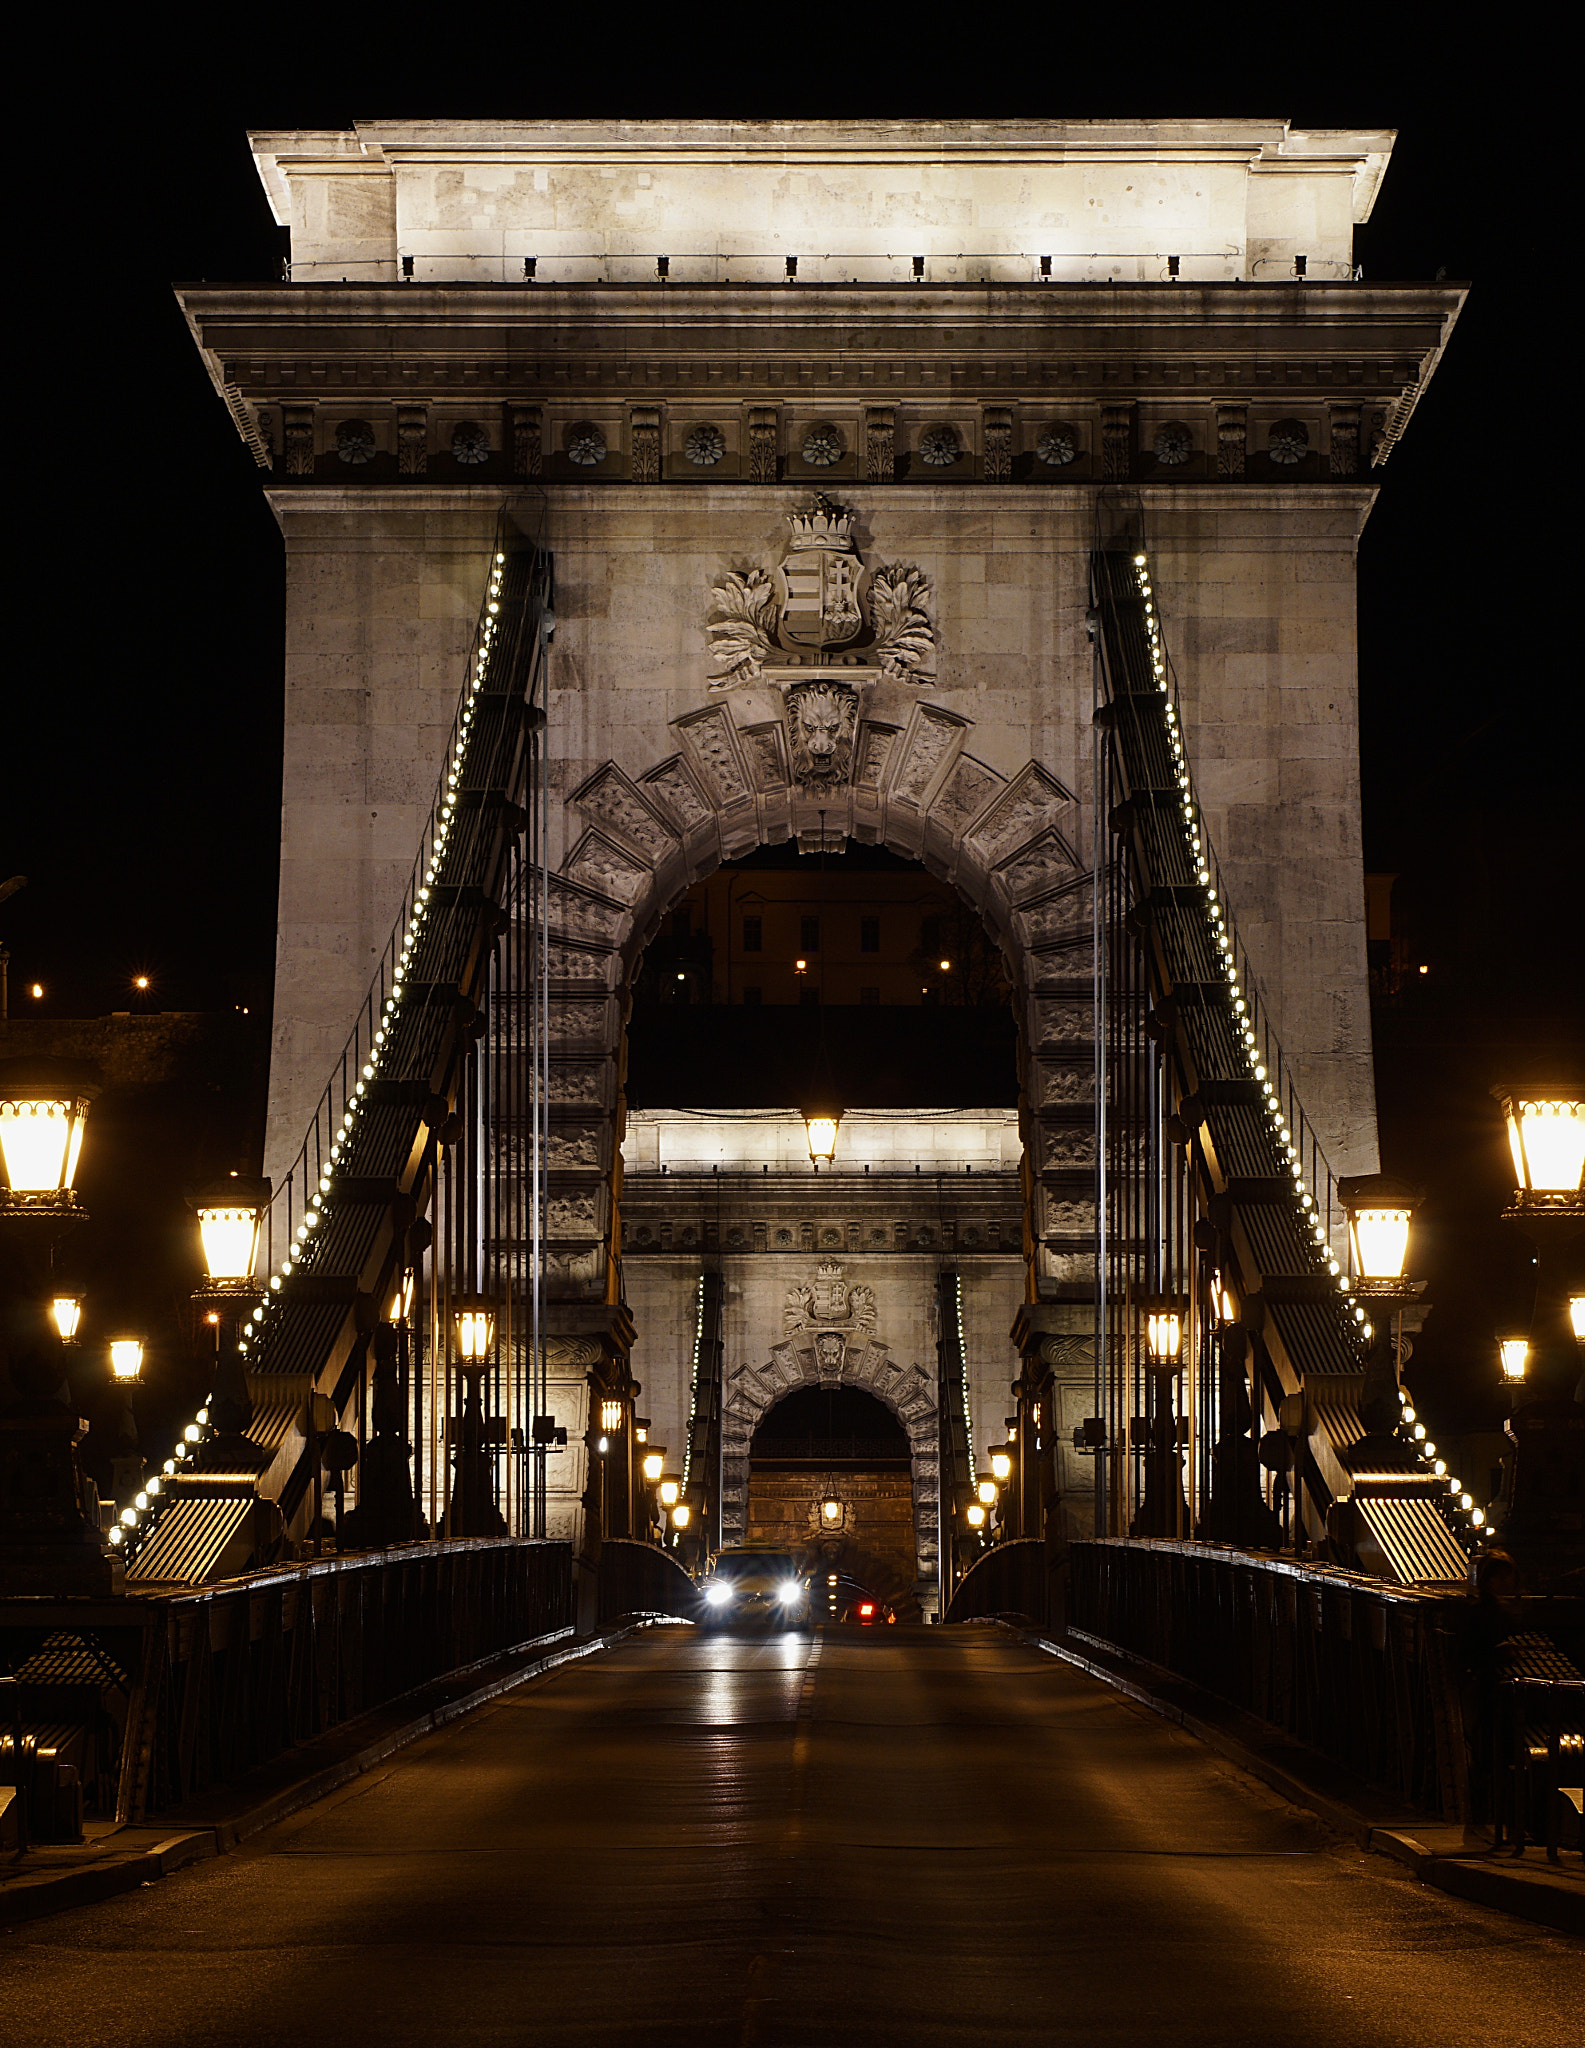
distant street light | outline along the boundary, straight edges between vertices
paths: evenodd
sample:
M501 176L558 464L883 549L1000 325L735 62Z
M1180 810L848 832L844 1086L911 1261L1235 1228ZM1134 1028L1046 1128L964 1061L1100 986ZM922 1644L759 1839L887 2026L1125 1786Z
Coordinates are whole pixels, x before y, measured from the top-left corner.
M464 1361L479 1365L488 1359L494 1343L495 1316L493 1306L481 1300L471 1299L455 1303L453 1313L459 1354Z
M808 1148L811 1159L814 1164L829 1163L834 1159L841 1112L823 1107L805 1110L804 1116Z
M126 1336L111 1340L109 1348L111 1370L114 1381L121 1386L135 1385L140 1381L144 1347L142 1340L136 1337Z

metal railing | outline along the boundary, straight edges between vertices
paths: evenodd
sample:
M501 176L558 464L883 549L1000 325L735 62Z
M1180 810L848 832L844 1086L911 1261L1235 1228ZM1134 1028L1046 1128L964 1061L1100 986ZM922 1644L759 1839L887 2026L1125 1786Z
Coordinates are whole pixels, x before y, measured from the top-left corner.
M1419 1808L1454 1822L1472 1817L1456 1629L1467 1602L1455 1596L1398 1588L1359 1575L1190 1543L1105 1540L1073 1544L1068 1592L1068 1640L1122 1651L1191 1682Z

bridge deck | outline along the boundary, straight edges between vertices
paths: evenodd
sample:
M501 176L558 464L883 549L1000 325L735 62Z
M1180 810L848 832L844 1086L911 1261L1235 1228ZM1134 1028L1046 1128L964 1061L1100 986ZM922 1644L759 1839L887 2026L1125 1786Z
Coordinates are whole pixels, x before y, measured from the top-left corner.
M1453 1900L1346 1846L1166 1725L990 1629L841 1634L781 1642L706 1639L680 1628L642 1638L518 1691L226 1858L107 1904L36 1923L6 1941L0 2042L272 2043L309 2038L406 2043L712 2044L1118 2042L1321 2044L1551 2044L1571 2037L1585 1993L1585 1962L1566 1939Z

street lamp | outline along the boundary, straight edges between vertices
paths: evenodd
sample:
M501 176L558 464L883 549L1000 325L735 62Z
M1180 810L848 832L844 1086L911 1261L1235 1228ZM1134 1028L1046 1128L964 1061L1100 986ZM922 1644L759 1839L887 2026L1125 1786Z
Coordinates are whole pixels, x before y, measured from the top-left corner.
M198 1218L209 1287L216 1293L246 1294L256 1291L254 1280L261 1221L270 1199L270 1181L231 1175L202 1189L191 1199Z
M1344 1176L1338 1183L1339 1196L1348 1217L1353 1271L1361 1293L1397 1293L1402 1287L1412 1213L1423 1199L1422 1190L1387 1175Z
M7 1185L0 1193L0 1206L15 1211L72 1211L75 1207L73 1184L90 1104L99 1091L97 1071L79 1062L53 1059L16 1059L0 1062L0 1157L3 1161Z
M804 1119L809 1153L813 1164L831 1163L834 1158L841 1115L839 1110L823 1107L804 1110Z
M415 1274L413 1268L405 1268L396 1282L385 1320L394 1325L404 1324L410 1319L415 1289Z
M82 1296L74 1294L61 1294L55 1296L52 1302L52 1313L62 1342L68 1344L75 1343L82 1313Z
M142 1340L133 1336L125 1336L111 1340L109 1347L110 1363L113 1380L120 1386L129 1387L140 1382L144 1346Z
M681 1487L680 1477L673 1473L666 1473L660 1479L658 1489L658 1498L663 1508L669 1511L675 1509L680 1499Z
M1562 1207L1579 1194L1582 1170L1585 1166L1585 1102L1578 1091L1565 1085L1522 1088L1499 1085L1491 1091L1502 1106L1515 1168L1518 1207Z
M480 1366L488 1360L494 1341L495 1317L493 1305L477 1299L458 1300L454 1305L453 1314L459 1355L466 1365Z
M1136 1306L1144 1312L1147 1389L1143 1494L1130 1532L1137 1536L1175 1537L1182 1534L1188 1523L1173 1385L1181 1365L1186 1301L1177 1295L1136 1297Z
M968 1505L965 1511L965 1519L969 1527L977 1532L983 1530L987 1516L986 1508L977 1501Z
M1146 1309L1146 1349L1151 1366L1161 1370L1175 1370L1180 1360L1182 1333L1182 1305L1175 1300L1162 1299L1143 1304Z
M999 1489L995 1480L987 1475L979 1475L976 1482L976 1495L978 1503L987 1510L994 1507L998 1499Z
M691 1520L691 1509L687 1502L679 1502L671 1509L671 1520L673 1528L679 1532L686 1530Z
M992 1475L999 1484L1005 1484L1012 1475L1013 1461L1010 1445L997 1445L991 1447L988 1453Z
M821 1515L822 1523L826 1528L834 1529L842 1522L843 1510L841 1501L833 1497L829 1497L821 1502Z
M641 1461L642 1476L646 1482L652 1485L660 1480L664 1467L664 1454L662 1450L650 1450Z
M1515 1388L1523 1383L1527 1371L1530 1347L1528 1337L1524 1335L1509 1335L1498 1338L1498 1345L1504 1384Z

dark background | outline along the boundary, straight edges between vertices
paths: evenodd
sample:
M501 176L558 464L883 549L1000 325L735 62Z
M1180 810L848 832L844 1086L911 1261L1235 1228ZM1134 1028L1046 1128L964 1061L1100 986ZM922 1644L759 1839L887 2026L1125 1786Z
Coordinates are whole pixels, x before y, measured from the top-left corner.
M1527 1308L1528 1249L1498 1221L1510 1174L1489 1085L1523 1062L1576 1059L1581 1035L1578 685L1565 498L1577 432L1555 367L1572 279L1571 226L1549 209L1566 185L1544 108L1546 52L1528 49L1521 95L1515 53L1490 42L1427 53L1387 23L1315 17L1274 30L1272 13L1054 15L1043 28L937 10L808 19L688 8L572 29L489 8L451 15L363 11L224 24L190 9L134 19L44 50L12 139L14 342L19 346L10 440L27 574L15 594L0 781L0 872L31 879L0 911L14 1013L88 1018L132 1006L131 977L149 974L153 1008L227 1013L244 1032L269 1012L280 788L281 556L259 475L207 380L170 291L173 279L269 279L283 250L248 154L244 131L400 116L1262 116L1313 127L1396 126L1400 136L1373 220L1356 239L1367 278L1468 280L1473 290L1446 357L1389 466L1360 553L1361 702L1366 867L1394 873L1405 957L1430 968L1376 1013L1383 1165L1431 1186L1415 1260L1439 1305L1410 1377L1442 1430L1494 1416L1492 1327ZM238 1055L232 1119L203 1114L234 1145L257 1124L258 1045ZM197 1244L167 1221L161 1242L189 1260Z

